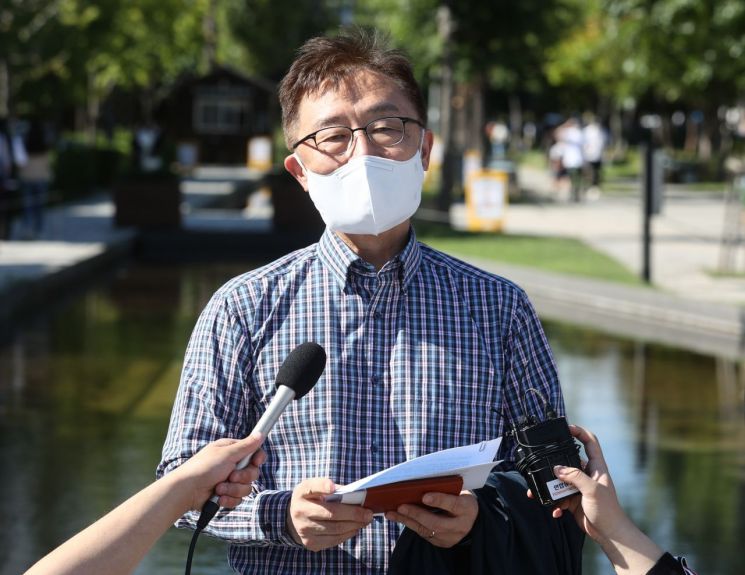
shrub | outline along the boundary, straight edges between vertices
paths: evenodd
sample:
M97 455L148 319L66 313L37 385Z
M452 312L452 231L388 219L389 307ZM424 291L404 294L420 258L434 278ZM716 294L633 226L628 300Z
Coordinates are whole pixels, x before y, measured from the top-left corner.
M71 141L67 141L57 148L53 165L53 179L52 186L60 195L62 200L67 200L83 197L104 189L110 188L113 182L119 178L127 162L127 155L112 147L103 147Z

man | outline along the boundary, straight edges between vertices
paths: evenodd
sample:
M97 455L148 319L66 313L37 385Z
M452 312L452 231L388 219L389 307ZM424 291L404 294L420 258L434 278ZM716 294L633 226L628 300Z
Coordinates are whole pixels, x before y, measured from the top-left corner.
M229 281L214 296L200 317L190 342L159 474L173 470L213 436L245 436L273 398L275 374L287 353L307 339L323 345L329 358L323 377L305 398L290 405L263 446L268 456L251 496L233 511L216 516L206 530L233 543L228 556L232 567L240 573L374 573L387 571L392 550L404 524L439 548L466 545L480 508L472 494L433 494L426 503L442 512L410 505L375 521L368 509L323 500L339 484L345 484L422 454L502 436L523 415L543 414L542 395L561 413L564 409L553 360L540 324L523 291L511 283L419 244L409 221L419 204L424 171L428 165L434 136L426 127L426 108L409 62L400 53L386 49L375 35L357 32L335 38L311 38L299 51L279 90L285 137L291 152L284 165L309 194L328 227L318 243ZM505 457L510 458L515 447L506 441ZM194 517L185 517L179 525L193 525Z

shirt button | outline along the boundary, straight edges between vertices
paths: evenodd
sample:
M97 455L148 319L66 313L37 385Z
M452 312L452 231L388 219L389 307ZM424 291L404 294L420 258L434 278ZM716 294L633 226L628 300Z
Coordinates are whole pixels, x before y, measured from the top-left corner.
M370 448L371 452L376 453L377 453L378 449L378 443L375 439L370 445Z
M379 382L379 377L375 374L374 374L370 377L370 381L372 385L377 385Z
M379 320L383 317L382 316L381 312L377 311L374 311L373 313L373 317L375 320Z

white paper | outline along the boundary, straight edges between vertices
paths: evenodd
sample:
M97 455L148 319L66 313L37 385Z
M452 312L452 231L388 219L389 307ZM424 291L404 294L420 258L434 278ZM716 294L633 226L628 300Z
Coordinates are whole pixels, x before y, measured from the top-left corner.
M329 501L341 501L345 503L361 503L364 499L364 491L372 487L409 480L455 475L463 476L463 489L477 489L484 485L491 469L500 462L494 460L501 441L501 437L496 439L465 446L449 449L425 455L399 464L337 489L333 495L325 499Z

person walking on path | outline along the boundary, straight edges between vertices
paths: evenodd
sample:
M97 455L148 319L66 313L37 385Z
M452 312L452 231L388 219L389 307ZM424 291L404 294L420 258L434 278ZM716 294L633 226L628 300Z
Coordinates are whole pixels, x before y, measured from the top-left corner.
M35 239L40 236L43 226L43 214L47 200L49 183L51 179L51 154L42 123L37 119L33 119L24 143L27 156L25 163L20 168L19 172L23 203L23 228L21 233L25 239Z
M9 239L11 222L11 208L12 204L10 183L12 175L13 167L12 147L6 119L0 117L0 240L5 240Z
M588 174L589 185L587 191L587 195L588 199L598 199L600 192L600 187L602 179L602 172L603 154L605 149L607 138L605 130L592 113L588 113L584 116L586 122L582 130L583 142L583 151L586 170Z
M571 200L579 203L582 199L582 170L584 165L583 144L583 134L578 122L575 118L571 117L563 124L557 128L557 138L561 147L560 160L569 182L570 190Z

